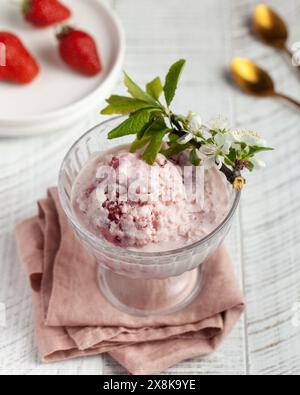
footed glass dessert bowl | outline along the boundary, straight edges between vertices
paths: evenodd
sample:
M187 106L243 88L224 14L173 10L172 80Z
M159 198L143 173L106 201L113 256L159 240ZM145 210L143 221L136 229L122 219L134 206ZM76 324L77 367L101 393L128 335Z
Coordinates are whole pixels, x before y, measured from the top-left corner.
M97 274L99 281L100 291L111 304L121 311L131 315L142 316L170 314L179 311L188 305L198 295L205 280L201 274L201 266L217 249L223 241L229 230L240 199L240 191L235 191L229 183L224 184L227 191L228 201L226 212L218 224L201 237L184 246L178 243L174 233L174 241L170 231L161 233L163 237L169 232L168 236L170 249L156 247L153 251L145 248L132 248L121 243L114 243L101 232L97 233L81 219L74 207L74 190L78 184L78 178L82 177L83 171L94 158L105 157L106 153L123 144L129 144L132 140L131 135L115 140L107 140L108 132L120 123L120 116L101 124L84 134L71 148L64 159L59 176L59 193L62 206L75 233L82 244L97 261ZM122 231L124 225L128 225L128 221L120 224L119 217L112 217L112 212L108 210L108 217L113 221L114 229L116 222ZM85 191L85 198L88 199L94 190ZM101 203L100 209L110 207L108 203ZM144 231L142 226L135 236L139 240L140 232ZM90 210L85 206L82 210L86 214ZM120 240L120 236L114 234L115 240ZM163 212L159 210L157 221ZM151 221L152 231L156 229ZM111 165L116 168L116 162ZM155 237L159 239L160 232Z

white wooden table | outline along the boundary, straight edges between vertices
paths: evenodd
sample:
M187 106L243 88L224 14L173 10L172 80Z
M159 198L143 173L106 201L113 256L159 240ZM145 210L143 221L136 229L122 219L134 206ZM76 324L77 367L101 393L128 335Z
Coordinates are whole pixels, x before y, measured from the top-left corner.
M217 353L208 357L184 362L167 372L179 374L300 374L300 169L299 165L300 139L300 111L270 99L256 100L242 94L228 83L225 71L232 57L238 55L252 58L271 71L282 90L300 99L300 76L285 57L259 43L250 36L247 22L256 0L107 0L120 16L125 27L128 45L126 63L126 70L143 84L158 73L164 74L171 63L183 56L189 61L175 105L182 112L193 109L209 120L213 115L226 114L237 127L245 126L262 132L276 151L266 156L269 165L266 170L249 178L249 184L244 194L241 208L228 242L242 284L247 297L247 310L232 334ZM64 154L76 137L90 126L102 120L98 114L93 114L74 130L66 130L54 135L23 140L0 140L0 302L6 305L6 327L0 327L0 374L81 374L124 373L123 369L105 355L48 365L40 365L33 336L31 297L27 281L18 261L13 233L15 223L35 213L35 201L44 196L47 187L56 183L58 169ZM269 0L284 15L291 28L291 43L300 41L300 0Z

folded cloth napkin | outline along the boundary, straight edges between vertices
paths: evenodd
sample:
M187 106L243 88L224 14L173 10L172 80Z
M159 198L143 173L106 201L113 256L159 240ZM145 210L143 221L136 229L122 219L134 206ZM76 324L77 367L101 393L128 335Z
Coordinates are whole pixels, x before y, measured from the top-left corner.
M240 316L244 308L244 299L234 275L231 260L223 246L203 266L205 281L201 294L186 308L176 314L141 318L128 315L119 311L109 304L101 294L97 281L95 259L86 252L74 235L60 204L57 191L54 187L48 193L48 198L38 202L39 212L37 217L28 220L18 225L16 230L17 244L21 261L24 265L32 286L35 317L36 338L42 361L51 362L77 357L107 352L132 374L152 374L159 373L182 360L207 354L213 351L229 333Z

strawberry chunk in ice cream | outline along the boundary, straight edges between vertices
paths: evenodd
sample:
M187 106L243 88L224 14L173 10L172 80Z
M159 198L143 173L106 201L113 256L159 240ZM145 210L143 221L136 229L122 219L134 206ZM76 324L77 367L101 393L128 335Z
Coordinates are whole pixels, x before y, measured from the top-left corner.
M203 199L198 200L192 190L187 191L187 181L193 179L195 173L189 173L190 177L184 178L184 167L186 163L183 157L176 161L170 160L159 154L154 165L150 166L142 160L137 153L133 154L128 152L128 147L119 147L117 150L93 157L79 174L73 188L73 209L83 226L98 236L120 247L131 249L141 249L145 251L165 251L185 246L199 240L216 228L225 217L228 211L229 200L224 176L215 168L205 171L203 181Z

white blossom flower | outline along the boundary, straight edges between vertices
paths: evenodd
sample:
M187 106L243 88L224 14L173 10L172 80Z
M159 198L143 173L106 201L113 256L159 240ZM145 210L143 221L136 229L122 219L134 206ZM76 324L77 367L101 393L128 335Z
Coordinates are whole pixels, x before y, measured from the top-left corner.
M208 150L204 150L203 148L204 148L203 146L201 150L201 148L198 150L198 154L201 160L201 162L205 168L206 169L210 169L215 166L216 166L220 169L222 166L224 161L222 157L218 155L214 155L210 154Z
M206 146L203 146L197 151L198 155L201 160L201 162L205 169L209 169L216 165L216 156L210 152L209 148L206 144ZM204 149L204 147L208 148L206 149Z
M231 146L234 141L231 134L228 132L224 133L218 133L214 138L215 144L218 148L220 152L221 151L226 155L228 155L230 151Z
M225 133L219 133L214 136L213 142L207 143L203 143L199 150L202 155L202 159L204 163L206 163L207 167L212 167L212 165L217 164L220 168L222 165L224 160L223 156L229 154L230 150L233 140L232 135L227 132Z
M258 133L248 130L238 130L230 132L233 138L236 143L241 143L241 142L245 143L249 146L254 146L265 147L267 143L266 142Z
M187 126L186 124L187 128L186 134L177 141L178 144L182 144L182 145L186 144L194 138L195 138L197 132L200 132L202 126L202 122L201 117L197 114L193 112L189 111L187 118L186 116Z
M211 120L208 125L211 130L216 130L214 131L221 130L227 130L231 127L229 127L229 122L227 118L221 115L219 115L219 116Z
M300 65L300 42L295 42L291 48L291 50L293 55L292 59L292 63L294 67L299 67Z
M194 134L187 132L184 136L177 140L178 145L179 144L183 144L182 145L186 144L192 140L192 139L196 137L195 136Z
M196 133L199 132L202 126L202 120L200 116L196 113L190 111L188 114L188 116L186 118L187 122L187 126L188 130L192 133Z
M266 167L266 163L265 162L261 160L256 158L252 158L251 161L253 164L255 169L259 170L264 168Z
M230 143L226 140L226 136L219 134L215 136L214 142L210 143L206 143L201 146L199 150L201 155L202 155L202 159L205 165L209 168L216 164L220 166L221 168L223 161L222 154L228 155L230 147L231 143Z

